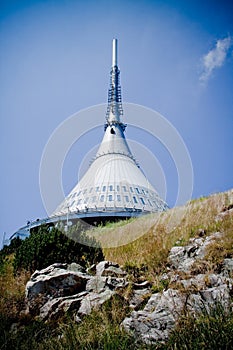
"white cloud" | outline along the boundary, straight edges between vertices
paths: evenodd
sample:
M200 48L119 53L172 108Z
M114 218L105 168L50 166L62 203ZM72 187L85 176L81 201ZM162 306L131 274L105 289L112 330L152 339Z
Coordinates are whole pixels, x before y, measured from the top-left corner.
M206 83L210 77L214 69L215 69L222 66L223 65L226 58L228 52L232 44L232 39L230 36L226 37L227 38L217 40L215 47L202 57L202 67L203 69L199 79L202 83Z

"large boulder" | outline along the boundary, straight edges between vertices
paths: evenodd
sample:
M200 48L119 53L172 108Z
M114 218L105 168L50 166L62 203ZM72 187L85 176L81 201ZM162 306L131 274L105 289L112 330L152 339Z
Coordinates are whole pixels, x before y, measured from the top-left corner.
M31 277L26 286L26 301L28 312L39 316L42 320L51 319L55 319L69 312L73 312L77 315L76 319L79 320L82 316L90 313L92 309L100 307L103 303L109 299L119 290L126 288L129 282L123 277L127 274L120 268L118 264L107 261L103 261L87 271L92 274L87 273L83 267L75 263L69 264L71 265L56 263L42 270L34 272ZM95 270L96 274L92 275Z
M85 291L86 285L91 276L87 275L83 270L81 266L73 263L72 265L56 263L44 269L39 271L35 271L32 275L26 286L26 298L27 304L29 311L33 313L37 313L40 308L48 301L54 299L72 295Z

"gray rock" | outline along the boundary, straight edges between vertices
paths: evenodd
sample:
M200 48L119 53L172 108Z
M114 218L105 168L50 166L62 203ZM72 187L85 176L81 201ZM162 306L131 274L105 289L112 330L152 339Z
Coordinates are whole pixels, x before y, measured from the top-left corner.
M54 264L40 271L36 271L31 277L30 281L26 284L26 302L28 311L44 320L51 319L55 319L70 311L76 311L78 321L82 315L90 313L92 309L100 306L114 294L119 289L125 288L128 284L125 278L121 277L126 274L118 265L110 262L102 262L95 267L98 273L94 276L86 274L84 269L79 265L75 263L69 264Z
M108 261L103 261L96 265L96 275L103 276L122 277L126 275L126 272L121 269L117 263L115 263Z
M206 255L208 247L211 244L217 239L221 239L222 235L219 231L206 237L191 238L188 243L185 247L179 246L173 247L170 252L168 258L168 262L171 268L175 270L186 272L190 272L192 268L194 263L198 260L204 259Z
M99 308L101 305L112 297L114 293L115 292L108 289L100 293L96 293L92 292L82 298L80 307L77 314L79 317L82 316L90 314L93 308Z
M127 287L129 283L127 282L125 278L121 278L113 277L110 275L107 279L107 286L112 290L116 290L118 289Z
M151 297L143 310L131 312L133 313L122 322L122 326L127 332L132 333L135 337L139 338L145 343L149 344L167 340L171 331L173 330L177 321L184 311L187 311L193 314L197 314L204 311L207 312L212 308L220 304L226 310L230 308L231 303L230 290L227 284L222 284L224 279L219 278L215 275L211 275L212 283L217 285L216 287L208 288L186 294L183 292L173 289L169 289L163 292L154 294ZM203 289L205 285L204 281L206 277L205 275L199 275L197 279L193 278L192 281L185 281L188 283L199 283Z
M127 331L133 334L147 344L156 343L156 342L168 339L169 334L174 327L176 321L182 310L184 306L185 300L185 296L181 293L176 290L170 289L162 293L157 293L151 296L148 302L143 311L136 311L132 312L131 316L126 318L122 323L122 327Z
M233 258L226 258L225 260L224 258L223 264L222 273L224 276L233 278Z
M86 288L87 291L90 292L94 292L99 293L103 292L106 287L107 283L107 277L97 276L92 276L87 283Z
M73 262L74 263L72 263L67 266L67 270L76 272L80 272L84 273L86 272L84 267L78 264Z
M81 304L82 299L88 294L87 292L83 292L76 295L66 297L62 297L50 300L40 308L40 319L47 320L48 318L51 319L56 319L66 314L67 312L75 310L79 308Z
M27 303L29 310L35 312L44 304L49 300L70 295L76 294L80 292L85 291L87 281L92 277L81 272L77 272L73 271L67 269L68 265L66 264L53 264L47 268L40 271L36 271L31 277L26 286L26 297Z
M129 301L129 305L131 309L137 310L144 304L147 299L149 299L150 295L151 295L150 290L150 288L146 288L144 289L138 289L134 290L132 295Z

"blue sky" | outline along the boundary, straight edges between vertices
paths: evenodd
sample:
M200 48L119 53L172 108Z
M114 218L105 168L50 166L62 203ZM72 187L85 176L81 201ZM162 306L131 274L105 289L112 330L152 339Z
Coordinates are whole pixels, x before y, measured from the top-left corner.
M30 220L47 216L40 196L39 175L40 162L43 150L50 136L58 125L71 115L87 107L106 102L111 62L111 41L115 36L119 41L119 62L123 101L143 105L159 112L175 127L182 137L189 151L193 166L194 176L193 198L227 190L233 187L233 136L233 7L226 1L108 1L74 1L70 0L24 1L2 0L0 6L0 105L1 127L1 198L0 239L4 231L9 235ZM103 128L97 128L73 146L64 163L63 182L65 193L69 192L76 182L78 169L86 153L100 141L103 135ZM166 176L168 205L173 206L177 190L177 176L175 166L165 153L159 142L152 143L148 137L134 128L128 128L126 136L148 147L158 159ZM151 167L139 160L151 182L157 184Z

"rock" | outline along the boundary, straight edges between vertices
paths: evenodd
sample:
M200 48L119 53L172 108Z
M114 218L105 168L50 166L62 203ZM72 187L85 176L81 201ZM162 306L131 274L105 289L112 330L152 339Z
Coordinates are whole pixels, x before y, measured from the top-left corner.
M122 277L126 275L126 272L121 269L117 263L115 263L108 261L103 261L96 265L96 275L103 276Z
M91 270L96 270L97 274L95 276L87 274L82 266L75 263L69 264L61 264L57 263L50 266L45 269L35 272L26 286L26 302L29 312L35 315L39 315L40 318L44 320L57 318L64 315L68 312L72 311L76 312L76 319L79 320L81 316L90 313L93 308L99 307L114 294L120 289L125 288L129 284L124 277L126 273L115 263L104 261Z
M224 259L223 263L222 272L223 275L229 277L233 278L233 258L228 258Z
M76 263L72 263L67 266L67 270L76 272L80 272L85 273L86 271L84 267Z
M68 264L53 264L47 268L40 271L36 271L31 277L29 281L26 286L26 298L28 307L30 312L35 312L43 305L49 300L70 295L76 294L80 292L85 291L87 281L90 279L90 276L82 272L70 270L70 265L68 270Z
M127 282L125 278L118 278L110 276L107 279L107 286L112 290L116 290L118 289L127 287L129 283Z
M140 339L147 344L156 343L156 342L168 339L169 334L174 327L176 321L182 310L185 300L185 296L181 293L176 290L170 289L162 293L157 293L151 296L143 311L136 311L132 312L131 316L126 318L122 323L123 328L130 333L133 333L136 337Z
M189 295L188 300L187 298L186 308L190 313L194 314L198 314L203 312L210 312L211 309L217 306L221 306L224 310L229 310L231 302L231 298L230 296L229 289L226 285L222 285L220 286L199 291L197 294L193 293Z
M96 264L91 265L89 268L87 268L86 272L91 275L95 275L96 273Z
M193 265L197 260L204 259L206 255L208 246L218 239L221 239L222 235L219 231L209 236L204 238L203 237L197 238L190 238L188 245L184 246L176 246L172 248L170 252L168 258L168 262L171 269L180 271L187 272L191 270Z
M83 297L87 295L89 293L85 292L83 292L76 295L65 297L56 298L51 300L50 300L40 308L40 318L44 320L51 319L56 319L66 314L67 312L78 309L80 307Z
M231 302L230 291L226 284L223 284L217 287L209 288L197 292L185 294L186 293L173 289L169 289L161 293L153 294L142 311L135 311L131 313L130 317L125 318L121 326L127 331L147 344L157 343L159 341L166 341L168 338L170 333L174 328L177 321L184 311L197 314L203 311L208 312L215 306L220 304L225 310L229 309ZM203 275L199 278L202 279Z
M181 246L176 246L171 249L171 250L168 257L168 262L170 266L174 269L178 268L179 265L182 259L184 258L185 254L185 248Z
M222 239L222 233L216 232L209 236L205 236L206 232L199 231L198 238L191 238L186 246L176 246L171 249L168 258L168 272L159 276L159 281L168 281L168 283L173 283L173 288L169 288L161 293L152 294L143 310L137 310L143 295L137 294L137 290L133 288L133 296L130 301L130 305L135 311L121 323L123 328L147 344L151 344L167 340L171 331L173 330L180 316L185 312L197 315L203 311L208 312L213 308L220 304L226 310L231 308L231 295L233 291L233 281L232 277L233 265L233 259L224 259L221 273L205 273L193 275L197 270L193 269L195 263L199 263L203 264L210 244Z
M90 314L93 308L97 308L99 307L105 302L113 296L114 293L115 292L108 289L100 293L92 293L92 292L86 295L81 301L81 305L79 309L77 314L79 317L82 316Z
M129 301L129 305L131 309L137 310L148 300L151 295L150 290L150 288L144 288L146 289L142 289L134 290L132 295Z
M86 288L86 289L88 292L92 292L101 293L106 287L107 281L107 277L97 276L92 276L87 283Z

